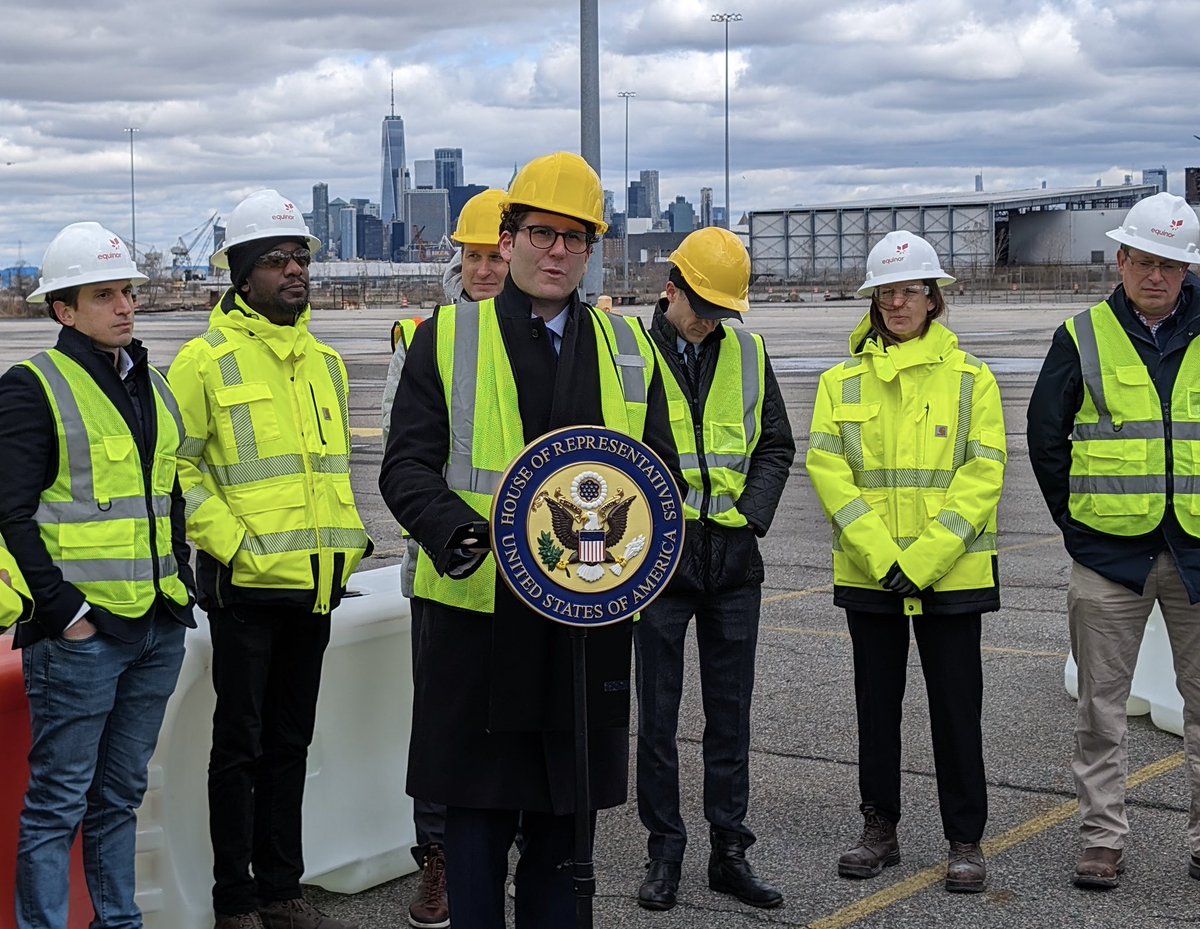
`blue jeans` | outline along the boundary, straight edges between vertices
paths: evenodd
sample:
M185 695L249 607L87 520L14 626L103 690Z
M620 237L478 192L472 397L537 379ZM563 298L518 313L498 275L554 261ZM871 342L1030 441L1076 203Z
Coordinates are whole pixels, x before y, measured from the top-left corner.
M158 619L140 643L122 643L98 633L87 640L43 639L23 649L23 670L31 717L30 781L20 819L16 891L16 913L18 929L63 929L67 927L70 851L82 823L85 874L95 914L91 929L140 929L143 916L134 902L136 815L147 786L147 766L156 744L167 701L175 686L184 654L184 627L170 619Z
M676 739L683 682L685 642L688 624L695 616L703 710L704 814L713 829L747 848L756 840L744 821L748 809L750 714L762 587L752 584L712 594L667 592L652 603L634 625L638 719L636 792L640 818L649 832L648 857L682 862L687 832L680 813L678 753Z

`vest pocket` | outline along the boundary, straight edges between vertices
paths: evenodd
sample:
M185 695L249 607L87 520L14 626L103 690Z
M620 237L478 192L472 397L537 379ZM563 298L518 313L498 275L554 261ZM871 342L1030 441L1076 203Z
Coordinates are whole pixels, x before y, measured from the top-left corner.
M745 452L746 444L744 425L740 422L734 423L711 422L706 424L708 433L706 445L706 451L716 454L741 454Z
M115 580L122 576L129 577L130 564L136 557L136 533L134 520L120 519L86 524L63 523L58 526L58 538L61 555L60 567L69 582L77 584L103 584L103 601L107 603L130 603L137 599L132 582Z

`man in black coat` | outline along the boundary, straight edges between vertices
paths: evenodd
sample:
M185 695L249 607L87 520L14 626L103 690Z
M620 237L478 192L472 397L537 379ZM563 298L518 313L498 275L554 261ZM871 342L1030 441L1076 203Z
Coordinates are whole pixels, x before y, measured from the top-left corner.
M446 396L474 398L476 378L489 375L472 359L454 370L452 392L439 365L439 327L472 315L497 322L503 345L492 363L511 367L519 408L473 413L472 427L490 441L504 426L518 427L525 443L561 426L603 424L600 369L617 363L612 348L602 349L602 323L576 293L598 234L604 232L602 191L596 174L577 155L558 153L531 161L513 181L503 214L499 246L511 269L503 291L492 300L441 309L414 335L392 410L391 428L380 477L381 493L397 519L422 547L415 588L423 615L415 693L407 789L414 796L446 804L446 858L450 914L454 929L492 929L503 926L507 855L520 817L525 843L516 874L516 919L521 929L557 929L574 924L574 897L568 860L572 858L574 766L570 645L566 628L532 613L498 579L472 598L465 595L475 573L492 569L480 516L448 482L452 427ZM621 623L588 632L588 670L591 807L595 810L622 804L627 794L630 627ZM647 395L644 441L677 472L660 373L654 370ZM639 327L649 365L654 355Z
M1124 867L1123 845L1130 826L1125 811L1125 773L1128 765L1126 704L1146 620L1158 602L1175 657L1176 684L1184 700L1183 718L1191 797L1188 830L1191 878L1200 879L1200 519L1200 467L1195 450L1200 418L1195 386L1200 380L1200 288L1187 266L1200 259L1200 220L1183 198L1161 193L1134 204L1119 228L1106 234L1121 244L1116 256L1121 283L1107 300L1068 321L1056 331L1030 400L1027 430L1031 465L1072 561L1067 601L1072 653L1078 664L1078 710L1072 766L1080 804L1082 849L1072 878L1078 887L1103 889L1117 886Z
M17 926L67 928L71 847L82 828L85 869L97 925L142 925L135 897L136 812L147 788L147 767L183 659L185 627L191 627L194 584L185 537L184 504L174 465L183 427L166 379L148 365L146 349L134 337L134 285L145 282L119 238L96 223L75 223L62 230L46 251L39 288L28 297L62 326L55 348L9 370L0 380L0 532L34 596L33 615L16 625L15 647L22 648L31 722L30 777L20 824L16 886Z
M663 911L675 905L687 833L679 809L679 778L676 739L687 627L695 616L704 712L704 810L710 826L709 886L754 906L769 908L783 903L780 892L756 877L744 854L756 838L745 823L749 799L750 707L764 570L756 539L769 530L796 451L782 397L760 337L728 327L722 320L741 320L747 310L750 259L740 241L729 231L712 226L690 234L673 254L669 281L655 313L650 335L665 362L671 421L687 486L685 542L680 565L666 592L647 608L635 626L639 712L637 763L637 794L640 817L649 831L647 875L638 893L641 907Z

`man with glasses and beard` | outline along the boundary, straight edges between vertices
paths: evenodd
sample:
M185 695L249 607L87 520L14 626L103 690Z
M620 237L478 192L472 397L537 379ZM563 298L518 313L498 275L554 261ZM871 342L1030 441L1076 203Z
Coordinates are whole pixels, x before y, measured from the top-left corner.
M1200 290L1187 268L1200 261L1200 219L1183 198L1160 192L1133 205L1120 227L1106 234L1120 244L1116 258L1121 282L1107 300L1068 320L1056 332L1029 403L1028 428L1030 459L1044 497L1073 561L1067 597L1071 649L1078 665L1078 710L1072 766L1080 805L1082 850L1072 879L1079 888L1116 888L1125 864L1122 850L1129 827L1125 809L1125 777L1128 763L1126 703L1147 618L1157 601L1171 642L1178 690L1182 694L1185 744L1191 796L1188 824L1190 878L1200 880L1200 457L1195 450L1200 434L1200 410L1195 387L1200 381Z
M495 298L442 307L415 332L397 394L379 483L382 495L397 519L420 545L414 596L424 615L419 677L416 682L407 789L413 796L446 804L445 846L450 918L454 929L489 929L505 925L505 881L509 851L520 819L525 844L516 871L516 926L560 929L576 921L571 871L574 799L571 684L569 631L522 606L499 579L487 542L488 482L473 479L515 460L522 447L550 430L575 425L604 425L642 439L678 474L660 371L646 333L638 320L609 316L580 301L576 292L596 241L605 230L600 179L581 157L561 151L532 161L515 177L502 206L499 249L509 264L509 277ZM619 805L626 800L631 636L629 623L588 630L588 664L591 810Z
M330 635L330 615L342 597L350 574L372 547L356 509L350 483L347 369L338 354L309 333L309 263L321 243L311 236L296 205L272 189L247 196L228 218L226 244L213 255L214 266L229 269L232 284L212 313L208 332L183 346L168 375L178 400L186 434L178 457L191 537L198 549L198 596L209 617L213 649L213 680L217 698L209 772L210 832L214 855L216 929L349 929L346 923L322 915L302 898L301 807L323 657Z

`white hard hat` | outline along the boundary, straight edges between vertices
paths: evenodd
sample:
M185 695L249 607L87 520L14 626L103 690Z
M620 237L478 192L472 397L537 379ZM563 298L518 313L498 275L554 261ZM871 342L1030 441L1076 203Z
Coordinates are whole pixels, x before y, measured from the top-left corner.
M1200 263L1200 220L1185 199L1165 192L1161 192L1136 203L1128 212L1121 226L1105 234L1120 243L1157 256L1189 264Z
M93 283L128 280L133 284L145 284L149 279L138 271L122 239L114 233L98 223L89 221L70 224L61 230L51 242L44 254L38 288L26 297L28 303L45 303L47 294L60 290Z
M297 206L274 189L264 189L251 194L236 206L228 218L224 244L211 257L211 264L218 268L229 269L228 250L244 243L267 238L286 237L306 238L310 252L314 254L321 248L320 240L311 235Z
M923 238L907 231L894 231L889 233L872 248L867 257L867 270L865 280L856 293L861 296L880 286L901 281L935 279L941 287L954 282L955 278L944 271L933 247Z

